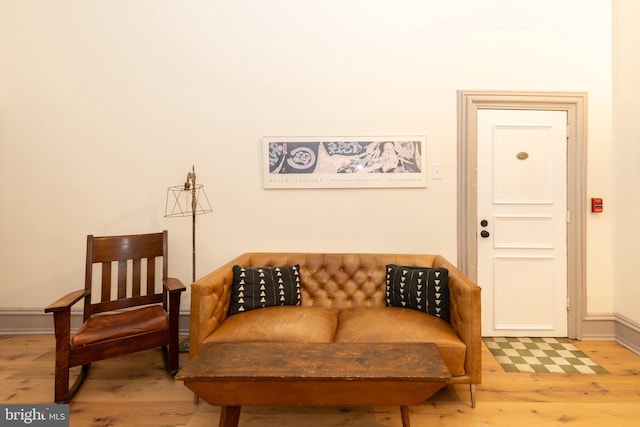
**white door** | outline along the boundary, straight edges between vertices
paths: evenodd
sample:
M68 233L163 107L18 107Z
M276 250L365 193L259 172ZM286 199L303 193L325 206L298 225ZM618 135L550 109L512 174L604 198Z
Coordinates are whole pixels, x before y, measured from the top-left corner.
M497 336L567 337L567 331L567 120L566 111L502 110L480 109L478 113L477 192L478 231L477 246L477 280L482 289L482 335Z

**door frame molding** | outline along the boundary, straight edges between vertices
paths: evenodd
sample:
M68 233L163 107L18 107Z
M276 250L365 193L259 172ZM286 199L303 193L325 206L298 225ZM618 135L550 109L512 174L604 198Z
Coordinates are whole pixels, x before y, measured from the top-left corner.
M458 209L457 213L458 233L457 243L459 268L473 280L477 282L477 237L478 233L477 218L477 112L481 109L549 110L566 111L568 124L567 135L567 207L568 211L567 236L567 292L568 300L567 317L569 338L582 339L582 325L586 311L586 211L587 207L586 184L587 149L587 93L579 92L461 91L457 91L458 99L458 155L457 164L459 173L458 180Z

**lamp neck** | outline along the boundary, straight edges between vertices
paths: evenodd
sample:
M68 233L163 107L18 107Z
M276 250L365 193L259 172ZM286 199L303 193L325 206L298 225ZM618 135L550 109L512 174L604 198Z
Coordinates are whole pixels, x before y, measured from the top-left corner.
M192 198L191 202L192 206L192 211L194 216L197 209L196 186L196 181L195 166L192 166L192 171L188 173L184 187L186 191L187 190L191 189L192 194Z

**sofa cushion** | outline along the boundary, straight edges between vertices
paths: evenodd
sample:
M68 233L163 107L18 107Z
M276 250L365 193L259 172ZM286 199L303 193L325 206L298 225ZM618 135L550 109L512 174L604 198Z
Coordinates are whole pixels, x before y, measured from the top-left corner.
M450 324L443 320L419 311L396 307L364 307L344 309L340 311L335 342L430 342L436 344L452 376L465 375L465 362L466 346L457 335Z
M230 316L210 335L203 342L267 341L304 342L333 342L338 321L338 309L302 306L273 306L244 312Z
M300 305L300 288L299 269L298 265L275 267L242 267L233 265L233 280L231 290L231 298L229 310L230 315L255 309L279 305Z
M389 265L387 267L386 284L386 297L388 306L409 308L425 312L449 322L450 320L448 276L448 270L444 268L435 268Z

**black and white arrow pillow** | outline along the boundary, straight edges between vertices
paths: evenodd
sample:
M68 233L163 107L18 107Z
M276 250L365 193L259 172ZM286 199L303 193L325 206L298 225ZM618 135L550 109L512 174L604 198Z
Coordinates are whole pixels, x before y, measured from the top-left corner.
M409 308L425 312L449 322L450 316L448 277L448 270L444 268L436 268L405 266L400 266L389 264L386 268L386 298L387 306L402 307Z
M300 305L300 286L299 265L272 267L243 267L236 265L233 268L233 280L231 288L231 297L229 315L240 313L263 307L289 305Z

